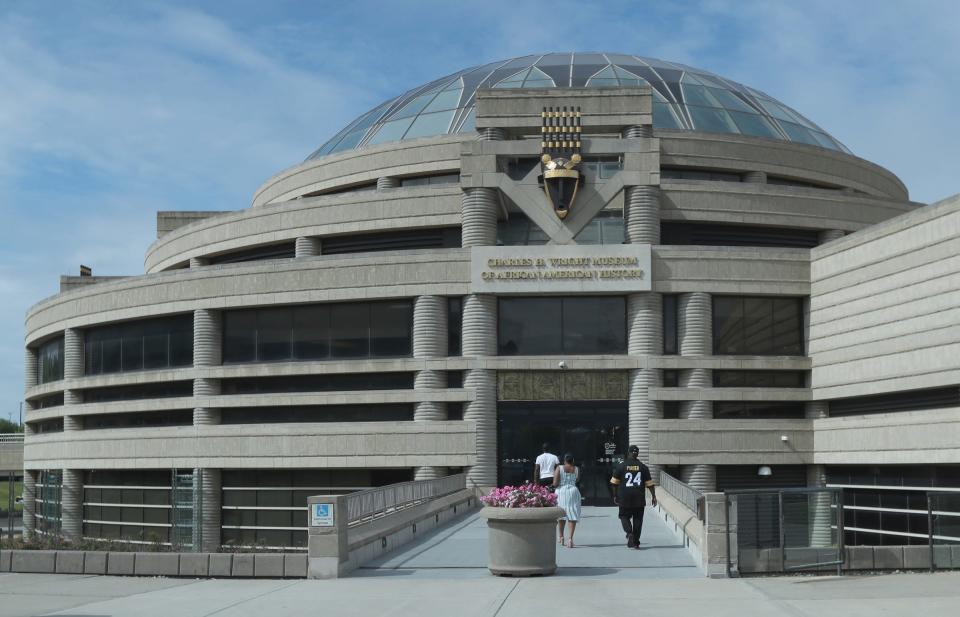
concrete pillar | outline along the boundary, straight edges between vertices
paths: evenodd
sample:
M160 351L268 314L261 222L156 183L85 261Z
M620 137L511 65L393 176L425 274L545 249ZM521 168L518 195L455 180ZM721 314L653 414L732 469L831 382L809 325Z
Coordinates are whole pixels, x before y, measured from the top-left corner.
M507 135L503 128L495 127L487 127L489 128L478 129L478 136L480 141L491 140L505 140Z
M197 257L191 257L189 261L189 267L192 269L201 267L209 265L209 261L207 258Z
M477 246L494 246L496 242L498 199L496 190L491 188L469 188L464 191L462 199L462 246L466 248Z
M762 171L748 171L743 176L743 181L748 183L752 183L767 184L767 176L766 172Z
M39 350L36 348L25 347L25 352L24 367L25 371L24 378L25 390L35 387L39 384Z
M201 494L201 501L200 524L201 538L200 543L202 552L219 552L221 544L221 493L222 489L221 470L209 468L195 470L195 477L199 479Z
M379 191L390 189L397 188L401 186L401 182L399 178L393 177L388 177L380 177L377 179L376 188Z
M812 493L809 499L808 506L810 512L809 531L809 544L813 547L828 547L834 545L832 525L833 512L831 506L832 499L828 491ZM807 486L811 488L826 488L827 480L826 467L822 465L807 465Z
M681 480L692 487L702 492L711 492L716 490L716 466L708 464L697 464L693 465L684 465L681 470Z
M476 429L476 463L467 470L467 487L485 489L497 486L497 458L496 429L497 425L496 386L496 371L485 369L472 369L467 371L464 386L475 391L475 400L467 403L464 410L463 419L475 423Z
M68 384L72 380L82 378L84 373L84 339L82 331L72 328L67 328L64 334L64 377ZM69 415L70 407L83 403L82 391L75 389L64 389L64 431L82 430L82 424L79 418Z
M61 505L61 533L64 538L72 542L80 540L82 536L83 502L83 471L75 469L62 469Z
M627 127L622 133L622 137L627 139L644 138L648 138L653 137L653 125L632 125Z
M662 386L662 372L658 369L647 368L631 370L629 377L629 394L628 411L629 441L640 448L640 459L648 464L655 481L659 479L659 466L649 463L649 420L662 417L662 406L660 402L649 398L649 388ZM661 355L663 346L662 337L662 297L660 293L651 292L628 295L627 302L628 354L632 356L642 356Z
M194 330L193 363L195 368L200 368L218 366L222 364L222 314L218 311L207 309L196 309L194 313ZM194 426L220 424L220 409L211 408L199 401L194 410L193 419ZM220 379L206 378L194 378L193 393L195 398L215 396L220 393Z
M819 232L819 243L822 244L841 238L845 236L846 232L842 230L823 230Z
M699 357L712 355L712 301L709 293L700 292L680 294L678 305L678 339L680 355L685 356ZM716 482L716 470L713 465L698 464L684 466L681 470L681 480L702 491L714 491ZM679 375L681 387L698 390L712 387L712 371L704 368L682 370ZM712 419L712 402L703 400L687 400L680 404L680 417L684 419Z
M420 296L415 299L413 317L413 357L421 359L439 359L446 357L447 347L447 298L440 296ZM428 400L415 403L414 420L422 422L447 420L446 402ZM414 383L414 390L437 390L446 388L446 372L441 370L426 369L416 372ZM447 475L444 467L417 467L414 471L414 478L418 480L439 478Z
M319 256L321 253L321 239L314 237L297 237L295 243L295 258L299 258Z
M37 491L36 486L37 482L38 472L34 470L24 470L22 495L23 497L23 535L24 539L30 539L35 535L36 529L36 501Z
M624 213L627 239L629 243L652 244L660 244L660 220L659 187L647 185L627 186L625 192Z
M486 488L496 486L497 476L496 456L497 452L496 437L497 408L496 401L496 371L487 369L471 368L465 373L464 388L475 390L475 400L468 402L464 409L463 419L476 423L476 464L467 471L468 486ZM464 297L462 335L462 349L464 358L482 358L496 355L497 298L491 295L472 294Z

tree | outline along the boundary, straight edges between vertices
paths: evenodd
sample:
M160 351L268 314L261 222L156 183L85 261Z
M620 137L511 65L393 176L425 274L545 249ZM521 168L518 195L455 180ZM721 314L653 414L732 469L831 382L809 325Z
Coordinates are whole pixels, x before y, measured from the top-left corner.
M18 433L22 432L22 428L18 425L6 419L0 418L0 433Z

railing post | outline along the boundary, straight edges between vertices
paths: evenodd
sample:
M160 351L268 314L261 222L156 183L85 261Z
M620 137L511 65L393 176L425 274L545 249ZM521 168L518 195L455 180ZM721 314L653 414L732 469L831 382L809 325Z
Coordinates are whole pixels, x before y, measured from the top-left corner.
M927 501L928 538L929 556L930 562L929 571L932 572L935 570L933 531L933 515L931 493L928 491L926 495Z
M325 579L338 578L346 574L351 570L349 559L349 547L348 528L349 520L346 495L309 496L307 517L308 531L308 579ZM314 517L317 506L322 506L317 514L328 516ZM322 505L327 507L325 513Z

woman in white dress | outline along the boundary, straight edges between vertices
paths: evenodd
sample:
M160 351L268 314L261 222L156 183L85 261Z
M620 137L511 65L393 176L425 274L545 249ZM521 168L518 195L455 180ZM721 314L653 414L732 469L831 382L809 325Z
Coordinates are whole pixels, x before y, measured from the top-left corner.
M577 485L579 478L579 470L575 463L574 455L568 453L563 456L563 464L557 467L554 473L554 480L553 484L557 498L557 505L564 510L565 516L558 520L558 543L573 548L574 544L573 539L577 523L581 514L581 495ZM567 521L569 523L570 531L568 542L564 538L564 532Z

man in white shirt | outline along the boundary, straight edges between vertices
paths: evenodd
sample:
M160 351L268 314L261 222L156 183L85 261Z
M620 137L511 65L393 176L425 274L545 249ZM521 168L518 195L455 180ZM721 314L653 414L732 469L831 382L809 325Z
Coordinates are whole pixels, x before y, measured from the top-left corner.
M557 456L549 452L550 447L548 443L542 444L542 453L537 458L535 462L534 475L534 481L540 485L545 486L552 486L553 482L554 471L560 462Z

